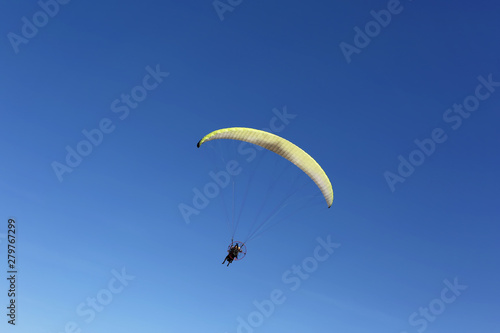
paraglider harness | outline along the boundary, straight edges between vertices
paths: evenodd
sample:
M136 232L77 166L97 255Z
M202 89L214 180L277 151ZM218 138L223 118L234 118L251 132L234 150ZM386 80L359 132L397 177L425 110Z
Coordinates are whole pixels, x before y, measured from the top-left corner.
M246 247L244 243L240 242L234 242L234 240L233 239L231 243L228 247L228 251L227 249L228 254L225 259L223 263L227 260L228 261L228 265L234 261L232 260L236 260L236 261L240 260L244 258L246 254ZM238 255L241 254L240 258Z
M233 246L229 251L229 255L228 253L229 259L233 260L238 258L238 254L239 254L241 250L237 242L237 245Z

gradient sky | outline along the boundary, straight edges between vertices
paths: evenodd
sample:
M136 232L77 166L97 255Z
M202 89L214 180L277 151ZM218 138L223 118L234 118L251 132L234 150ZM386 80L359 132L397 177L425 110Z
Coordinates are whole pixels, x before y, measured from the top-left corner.
M1 5L2 60L0 85L1 115L1 251L6 251L7 219L14 216L17 227L17 327L7 324L7 280L0 284L2 311L1 331L39 333L86 332L338 332L349 333L494 332L500 330L499 190L500 56L500 5L490 1L439 3L427 1L381 1L329 2L220 0L219 15L211 1L122 1L111 4L98 1L30 1L9 1ZM299 190L298 202L284 207L279 223L247 244L248 256L228 267L220 265L231 237L226 224L231 213L231 185L227 187L186 224L178 205L193 205L194 191L211 182L210 172L218 172L230 159L239 161L243 173L234 177L236 202L246 207L235 237L243 237L262 201L274 208L294 188ZM261 128L279 127L279 134L309 152L330 176L336 197L330 210L316 188L298 170L271 154L259 154L259 161L246 162L229 141L195 148L198 140L212 130L234 126ZM67 160L68 149L84 151L86 156ZM85 143L85 133L93 133L94 144ZM271 179L282 174L281 183L273 187ZM330 253L319 245L333 242ZM245 188L253 189L243 203ZM2 274L7 277L5 253ZM41 5L52 15L41 14ZM420 142L427 154L418 151Z

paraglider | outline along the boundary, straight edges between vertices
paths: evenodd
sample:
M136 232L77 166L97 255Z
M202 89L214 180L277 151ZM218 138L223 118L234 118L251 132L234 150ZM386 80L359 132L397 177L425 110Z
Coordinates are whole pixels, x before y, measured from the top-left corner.
M276 135L265 131L248 128L238 127L233 127L214 131L208 134L199 141L197 145L198 149L205 142L218 139L229 139L243 141L258 145L283 157L293 163L309 176L316 184L321 191L330 209L333 202L334 196L331 183L325 172L313 158L303 150L291 142Z
M216 130L204 136L198 143L196 147L200 148L205 142L222 139L227 139L247 142L261 147L279 155L295 165L306 174L314 182L321 192L329 208L332 206L334 196L331 183L327 175L318 163L306 152L291 142L279 136L262 130L240 127L234 127ZM228 254L222 263L228 262L227 266L235 260L240 260L246 255L246 247L247 239L242 243L231 243L227 250ZM234 182L233 184L233 193L234 191Z
M227 251L229 255L227 255L222 263L223 265L227 260L227 266L235 260L238 260L238 256L241 252L243 256L239 258L240 260L244 257L246 253L246 249L244 250L243 248L244 244L239 245L237 241L233 246L233 241L229 246Z

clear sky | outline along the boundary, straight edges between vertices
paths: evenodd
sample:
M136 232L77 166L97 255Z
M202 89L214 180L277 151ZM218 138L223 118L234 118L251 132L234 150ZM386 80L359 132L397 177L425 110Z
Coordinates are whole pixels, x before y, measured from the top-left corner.
M229 1L99 1L8 1L1 5L0 150L3 157L0 166L0 225L2 332L58 333L67 332L241 332L342 332L347 333L498 332L500 328L499 192L500 54L500 4L485 0L442 4L429 1ZM294 166L272 154L259 151L254 160L238 152L235 142L211 142L196 149L197 140L213 130L233 125L270 130L300 146L319 162L332 181L335 199L330 210L315 185ZM221 265L231 238L232 190L221 173L233 159L241 172L234 177L235 216L239 217L235 238L243 241L249 228L262 222L271 228L248 241L246 258L229 266ZM16 328L8 324L7 219L16 219ZM269 221L257 215L263 204L280 213ZM209 189L211 198L200 199L195 193ZM218 173L220 186L210 176Z

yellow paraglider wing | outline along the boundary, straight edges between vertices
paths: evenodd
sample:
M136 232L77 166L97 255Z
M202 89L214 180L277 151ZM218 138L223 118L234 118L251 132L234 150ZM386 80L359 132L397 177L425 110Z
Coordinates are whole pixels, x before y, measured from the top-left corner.
M199 147L205 142L218 139L229 139L243 141L250 143L255 144L273 152L283 157L293 163L309 176L315 183L321 191L330 209L334 197L331 183L325 172L313 158L303 150L289 141L269 132L249 128L237 127L232 128L227 128L214 131L208 134L199 141L197 145Z

